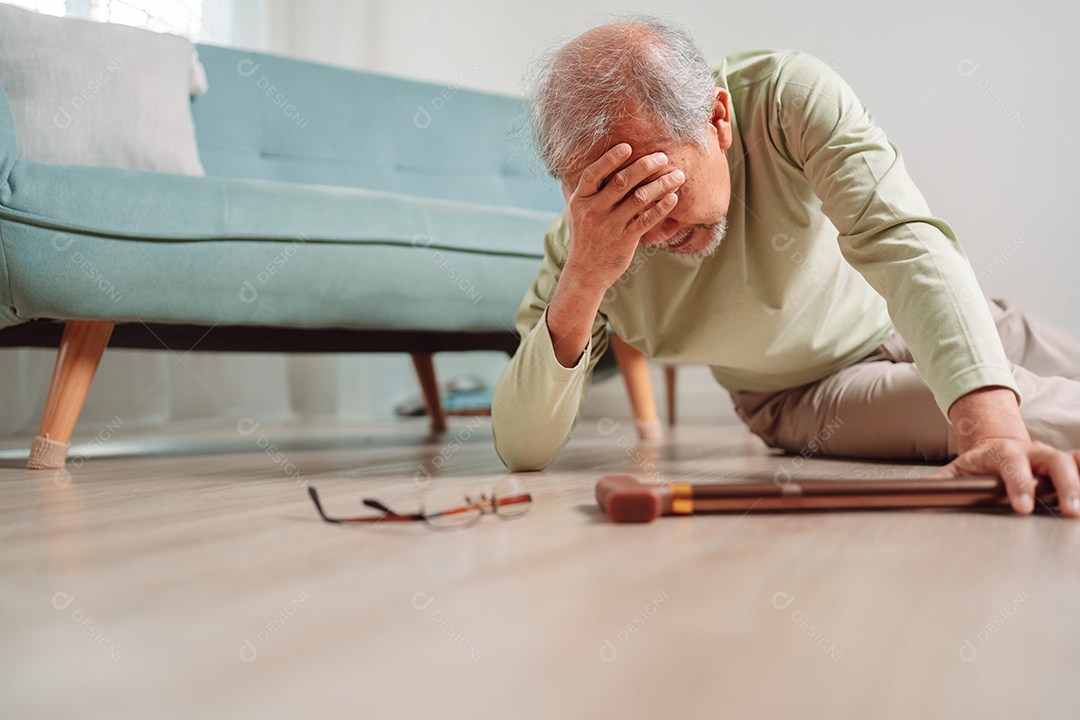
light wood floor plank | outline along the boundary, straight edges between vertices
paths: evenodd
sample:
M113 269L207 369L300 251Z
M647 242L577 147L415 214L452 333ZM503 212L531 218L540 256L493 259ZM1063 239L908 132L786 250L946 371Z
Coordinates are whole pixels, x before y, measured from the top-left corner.
M195 428L172 436L129 430L63 473L20 469L20 438L0 441L0 643L0 716L15 718L389 717L548 718L761 717L846 718L1072 717L1079 702L1080 524L1055 517L955 512L873 512L724 515L661 519L646 525L613 525L594 507L593 484L603 473L628 472L659 480L769 479L783 466L804 477L920 477L927 466L774 456L739 426L682 425L663 445L635 449L628 421L607 435L585 420L557 462L547 472L522 475L536 498L530 514L514 521L487 517L471 529L435 533L419 525L334 527L318 521L304 488L317 485L329 512L359 514L368 496L408 511L429 487L485 487L503 475L486 421L451 417L448 436L429 441L423 424L263 426L253 433ZM282 451L279 458L259 445L262 438Z

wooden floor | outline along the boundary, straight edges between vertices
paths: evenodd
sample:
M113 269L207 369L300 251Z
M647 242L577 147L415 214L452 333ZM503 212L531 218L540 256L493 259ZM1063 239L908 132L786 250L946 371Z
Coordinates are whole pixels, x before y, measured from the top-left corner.
M455 417L445 438L429 441L420 422L186 432L169 437L129 431L89 450L76 446L67 472L21 470L27 441L0 442L0 647L0 718L294 718L298 717L503 718L1075 718L1080 700L1080 525L1051 516L929 512L876 512L692 517L616 526L597 513L592 490L599 475L620 471L654 479L771 478L780 466L807 477L918 477L926 467L775 457L737 426L685 425L657 449L635 449L627 422L612 430L586 420L550 471L524 476L536 498L530 514L516 521L485 517L471 529L436 533L420 525L335 527L318 521L303 486L316 484L330 512L361 513L360 498L371 496L406 510L427 490L457 485L480 489L502 475L487 421Z

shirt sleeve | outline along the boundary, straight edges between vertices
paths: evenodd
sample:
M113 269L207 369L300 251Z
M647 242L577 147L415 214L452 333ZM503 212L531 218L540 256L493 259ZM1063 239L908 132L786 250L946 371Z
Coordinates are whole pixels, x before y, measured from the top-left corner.
M807 53L791 53L775 75L775 116L768 122L778 151L805 173L822 205L822 210L839 232L838 239L843 256L886 301L893 324L908 344L920 373L946 417L953 401L980 387L1004 386L1019 394L986 300L954 231L944 220L934 217L905 169L900 150L889 141L851 89L832 68Z
M580 414L595 365L608 347L607 318L599 312L594 319L590 338L582 356L573 368L563 367L556 358L546 320L546 312L566 260L568 232L563 213L554 222L545 237L544 261L537 278L526 293L517 313L516 326L523 341L496 384L492 408L493 434L496 452L505 465L512 471L540 470L548 466L567 442Z

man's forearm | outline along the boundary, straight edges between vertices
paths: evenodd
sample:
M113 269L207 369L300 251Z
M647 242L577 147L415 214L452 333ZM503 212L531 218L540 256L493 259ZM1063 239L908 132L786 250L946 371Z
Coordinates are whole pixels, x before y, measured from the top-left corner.
M1028 441L1030 437L1019 410L1017 399L1012 390L1002 387L984 387L964 395L954 402L949 410L949 418L956 434L958 445L958 452L962 453L976 446L980 441L992 438L1006 438Z
M523 337L521 344L495 386L492 405L492 430L496 452L511 471L541 470L551 463L567 441L578 416L584 399L592 355L564 365L556 358L552 332L548 329L546 317L551 308L550 303L539 320ZM578 356L588 350L590 339L595 343L593 352L603 353L602 339L589 337ZM591 321L586 327L596 328Z
M606 288L598 288L568 266L560 277L547 311L547 326L556 358L563 367L572 368L578 363L591 337L592 327Z

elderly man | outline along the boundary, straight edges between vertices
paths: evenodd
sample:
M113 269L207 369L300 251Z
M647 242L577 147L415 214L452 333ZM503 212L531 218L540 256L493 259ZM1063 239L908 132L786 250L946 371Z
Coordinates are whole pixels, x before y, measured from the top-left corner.
M532 99L533 126L546 167L562 182L567 207L547 232L543 265L516 318L523 342L494 391L493 429L497 453L511 470L540 470L553 461L577 422L594 365L606 348L608 323L621 338L655 359L708 364L716 380L731 393L738 414L768 445L796 452L808 447L829 455L947 461L937 475L994 474L1004 479L1012 506L1019 514L1033 511L1035 476L1052 477L1063 514L1080 518L1080 453L1067 451L1080 446L1080 341L1034 323L1006 303L986 301L951 227L933 214L905 171L901 156L845 82L823 62L797 51L754 51L730 55L712 72L685 30L649 17L595 27L567 43L542 67Z

